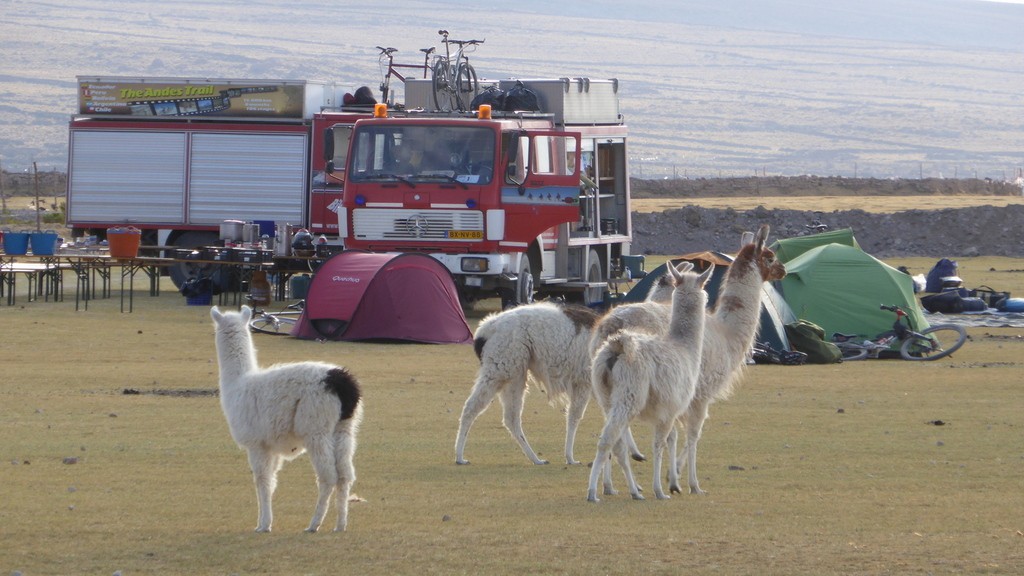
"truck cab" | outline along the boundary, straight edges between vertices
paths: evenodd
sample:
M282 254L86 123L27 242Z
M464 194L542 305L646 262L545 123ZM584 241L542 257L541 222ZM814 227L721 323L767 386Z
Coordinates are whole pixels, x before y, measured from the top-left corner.
M609 274L621 255L628 254L630 236L628 178L626 171L625 128L617 114L610 125L570 125L553 112L498 112L485 108L469 113L434 113L411 109L399 113L379 104L374 118L357 121L352 129L344 176L344 197L338 215L339 235L347 249L428 253L444 264L454 277L464 303L498 295L507 306L529 302L536 296L558 296L592 305L604 302ZM567 87L568 79L562 79L555 88Z

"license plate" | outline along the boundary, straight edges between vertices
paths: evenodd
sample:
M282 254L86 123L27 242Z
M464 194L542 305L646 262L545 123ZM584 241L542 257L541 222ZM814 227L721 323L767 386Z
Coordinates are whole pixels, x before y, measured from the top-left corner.
M448 238L453 239L463 239L467 240L478 239L483 239L482 231L476 230L450 230L448 233Z

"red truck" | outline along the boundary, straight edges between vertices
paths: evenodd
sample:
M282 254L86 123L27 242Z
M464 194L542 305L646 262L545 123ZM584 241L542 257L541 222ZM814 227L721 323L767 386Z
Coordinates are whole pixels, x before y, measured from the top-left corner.
M536 296L558 296L592 305L605 300L610 272L629 251L631 231L626 127L619 112L616 80L595 81L585 78L499 81L498 90L511 91L518 82L537 96L539 111L474 110L466 113L430 112L432 99L426 81L411 80L406 83L406 105L402 112L379 105L373 118L358 120L351 129L350 145L343 176L345 192L339 212L339 235L347 249L396 252L425 252L442 262L454 276L464 302L499 295L508 305L529 302Z

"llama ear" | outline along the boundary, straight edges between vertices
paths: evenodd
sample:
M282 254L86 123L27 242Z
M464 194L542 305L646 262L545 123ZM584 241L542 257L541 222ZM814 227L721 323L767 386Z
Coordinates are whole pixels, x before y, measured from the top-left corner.
M682 276L681 272L677 268L671 261L666 261L667 269L672 277L672 281L673 285L677 285Z
M246 305L242 305L240 311L242 315L245 322L247 323L252 317L252 309Z
M210 310L211 317L215 322L219 322L223 317L223 316L215 305Z
M766 223L759 228L757 235L755 239L756 249L759 253L763 249L769 234L770 227Z
M710 278L715 268L715 266L712 262L709 266L698 278L698 283L703 287L707 282Z
M748 231L744 231L741 236L740 247L741 249L745 246L754 242L754 233Z

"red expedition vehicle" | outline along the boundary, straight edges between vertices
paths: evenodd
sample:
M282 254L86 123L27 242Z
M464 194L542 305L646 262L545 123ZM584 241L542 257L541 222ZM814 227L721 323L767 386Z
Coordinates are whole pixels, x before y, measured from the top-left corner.
M429 80L406 80L404 106L345 106L335 87L306 81L106 78L79 77L79 111L70 121L67 220L76 237L88 233L103 237L108 227L130 225L143 230L143 245L190 247L218 244L221 224L227 220L268 221L302 227L348 249L428 253L443 263L453 274L465 303L498 295L507 305L528 302L537 296L562 296L591 305L605 300L610 273L629 252L631 233L626 127L619 112L618 81L581 78L520 80L538 99L539 111L436 112ZM188 277L190 267L185 263L170 270L178 286ZM494 82L501 91L511 90L517 80Z

